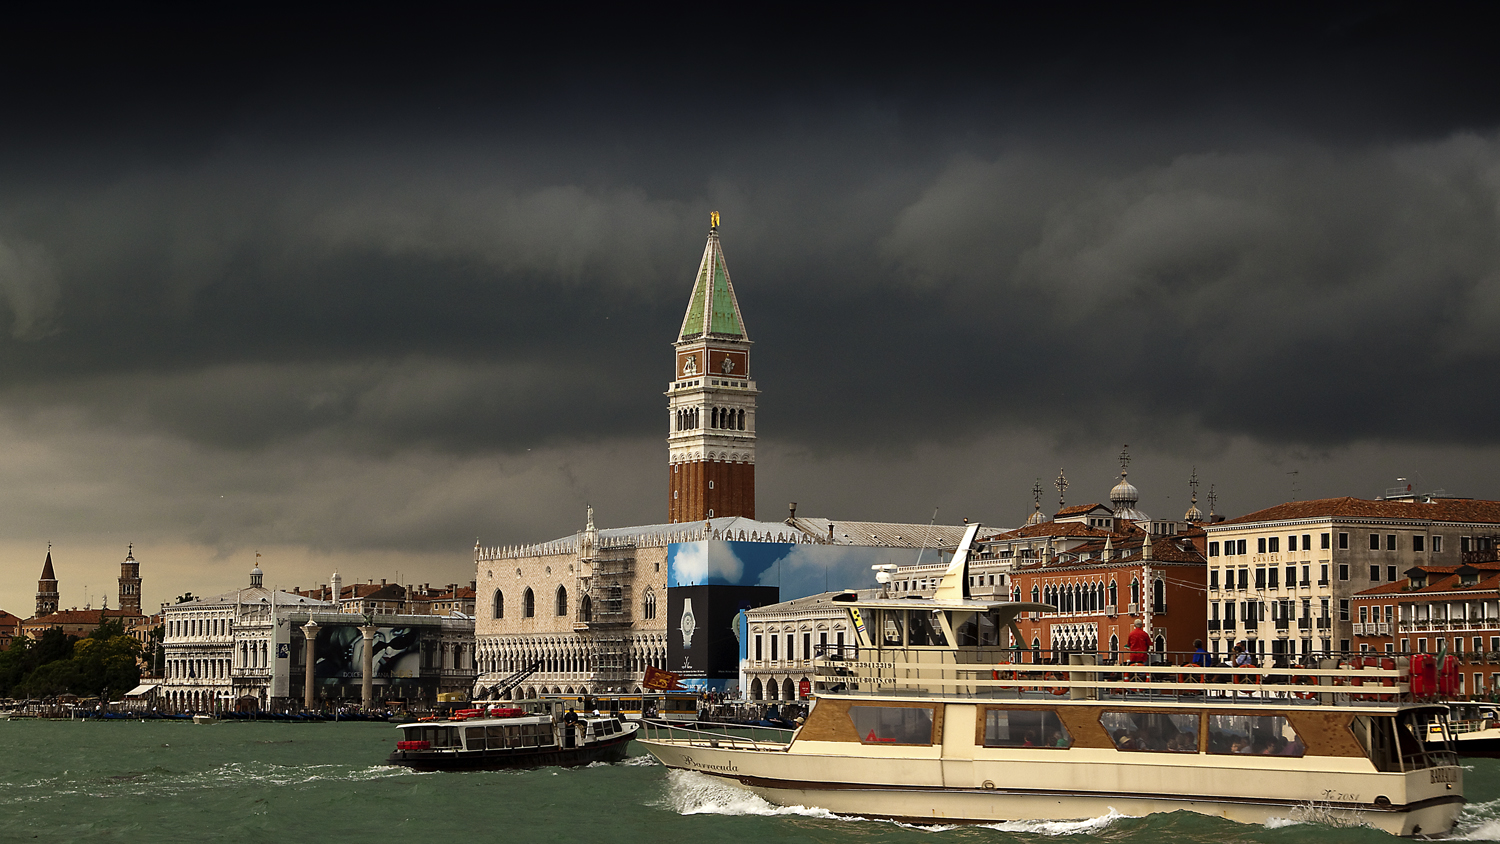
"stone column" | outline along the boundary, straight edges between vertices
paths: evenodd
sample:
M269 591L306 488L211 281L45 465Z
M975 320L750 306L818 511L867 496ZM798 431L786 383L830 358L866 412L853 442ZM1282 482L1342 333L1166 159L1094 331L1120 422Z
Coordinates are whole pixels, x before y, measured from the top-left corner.
M362 671L362 708L367 711L373 708L373 646L374 636L377 629L374 625L366 625L360 627L364 645Z
M310 620L302 627L305 637L305 676L304 709L310 711L315 707L315 662L314 651L319 625Z

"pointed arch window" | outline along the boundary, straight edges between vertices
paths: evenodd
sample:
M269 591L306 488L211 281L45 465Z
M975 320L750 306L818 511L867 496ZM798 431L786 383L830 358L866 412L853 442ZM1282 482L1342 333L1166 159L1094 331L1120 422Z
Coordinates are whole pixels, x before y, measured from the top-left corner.
M1158 578L1153 581L1153 612L1160 613L1165 612L1165 588L1164 581Z
M523 593L522 600L522 612L524 618L531 618L535 616L535 599L533 590L528 586Z
M504 619L504 599L502 591L497 589L494 593L493 604L493 619Z
M1038 587L1034 585L1031 591L1031 600L1034 604L1040 602L1040 596Z
M1111 580L1108 586L1108 599L1107 604L1113 606L1118 606L1118 593L1116 581Z
M585 594L581 600L580 605L580 620L585 623L592 622L592 601L590 596Z
M568 615L568 601L567 590L563 585L558 585L555 597L555 615L562 617Z
M645 594L643 601L642 613L644 619L648 620L655 619L657 615L657 597L653 589L648 589Z
M1140 583L1138 579L1132 578L1130 589L1130 593L1131 603L1136 604L1140 604Z

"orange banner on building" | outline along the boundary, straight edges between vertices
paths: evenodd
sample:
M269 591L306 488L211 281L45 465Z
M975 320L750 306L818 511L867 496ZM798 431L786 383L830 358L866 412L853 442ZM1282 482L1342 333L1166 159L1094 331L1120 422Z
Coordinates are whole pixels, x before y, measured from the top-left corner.
M654 690L672 690L681 688L680 683L681 678L678 674L662 670L655 667L647 666L644 679L642 684L644 688Z

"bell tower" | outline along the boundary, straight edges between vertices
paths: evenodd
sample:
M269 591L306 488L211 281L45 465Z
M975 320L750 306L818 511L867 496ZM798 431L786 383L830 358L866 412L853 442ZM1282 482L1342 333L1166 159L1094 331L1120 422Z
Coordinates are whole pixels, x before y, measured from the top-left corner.
M58 581L55 575L49 546L39 581L36 595L35 616L40 617L52 614L58 611L59 601Z
M128 549L127 556L121 565L121 571L119 579L119 607L129 614L137 616L141 615L141 580L139 570L139 565L133 556L133 544Z
M666 393L668 397L669 493L669 522L676 523L734 516L755 518L755 415L757 389L749 370L750 345L719 242L719 212L712 212L710 232L675 348L675 375Z

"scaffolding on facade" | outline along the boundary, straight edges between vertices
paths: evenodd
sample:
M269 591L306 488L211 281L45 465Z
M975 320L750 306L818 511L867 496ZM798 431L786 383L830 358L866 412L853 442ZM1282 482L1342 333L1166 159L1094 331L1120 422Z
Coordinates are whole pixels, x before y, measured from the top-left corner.
M593 658L592 682L598 690L628 691L635 678L630 661L630 635L633 623L632 603L636 555L636 546L632 543L597 548L593 557L588 561L592 572L587 589L588 603L580 606L581 622L586 624Z

